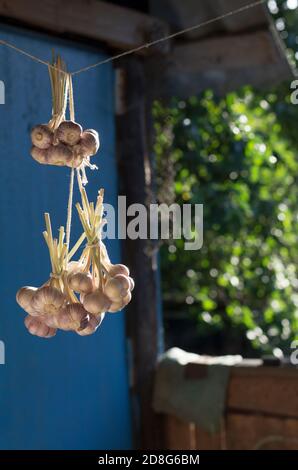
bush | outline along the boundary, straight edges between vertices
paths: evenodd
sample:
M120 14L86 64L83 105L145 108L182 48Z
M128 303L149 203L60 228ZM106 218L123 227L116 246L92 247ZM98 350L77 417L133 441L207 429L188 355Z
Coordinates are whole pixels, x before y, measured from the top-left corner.
M298 279L297 272L298 250L297 236L298 230L298 188L297 184L298 166L298 134L297 129L298 107L290 103L290 91L288 85L265 94L246 88L237 93L230 93L223 98L216 98L211 91L182 102L174 101L172 107L166 108L159 103L154 104L154 113L157 137L155 147L157 158L158 190L159 200L170 202L173 194L179 203L204 203L204 243L202 249L196 252L184 251L182 241L172 241L170 245L161 248L161 261L164 307L165 311L183 312L197 320L199 338L220 331L244 331L252 346L258 350L269 353L278 347L287 354L298 327Z

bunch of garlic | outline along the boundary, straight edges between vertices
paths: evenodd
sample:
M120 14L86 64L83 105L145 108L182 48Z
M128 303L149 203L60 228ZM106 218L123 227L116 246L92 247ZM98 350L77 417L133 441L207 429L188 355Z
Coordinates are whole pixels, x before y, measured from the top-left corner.
M24 321L26 327L29 332L34 335L45 338L49 338L55 336L57 329L68 331L74 331L81 335L86 335L94 333L104 318L104 314L97 315L96 317L88 313L79 301L72 302L58 289L49 285L45 285L37 289L33 287L24 287L19 290L16 297L18 304L25 310L28 315Z
M80 271L80 262L72 264L59 280L52 278L45 284L39 288L24 286L17 293L16 298L17 302L28 314L24 322L27 329L31 334L45 338L54 337L58 329L66 331L73 331L82 336L93 334L103 321L106 312L114 313L120 310L131 301L131 292L134 286L134 281L129 275L129 271L127 267L121 264L111 265L103 286L99 287L97 282L93 278L90 272ZM75 293L80 294L80 300L76 297Z
M83 130L80 124L71 120L63 120L56 129L50 124L41 124L34 127L31 132L32 147L31 152L33 159L42 164L61 166L66 166L76 168L80 167L84 161L89 161L89 158L97 153L100 144L98 133L92 129Z
M78 174L78 179L82 205L78 203L76 205L84 232L69 252L69 243L64 243L65 235L64 226L60 227L58 238L53 238L50 216L47 212L45 216L46 229L43 233L49 252L52 270L49 280L39 288L29 287L23 287L17 292L16 299L19 305L25 310L28 315L25 319L25 326L30 333L39 337L48 338L54 336L58 329L66 331L73 331L82 336L90 335L95 332L102 322L106 313L115 313L127 305L131 299L131 293L134 287L134 282L130 275L129 269L124 264L112 264L105 246L101 238L101 231L105 221L103 217L103 188L99 192L95 203L89 202L87 194ZM87 242L78 261L70 261L85 239Z
M69 278L69 285L76 291L80 293L83 306L89 314L97 316L103 312L115 313L125 307L131 301L131 292L134 287L134 281L129 275L129 270L125 265L119 264L114 265L110 265L110 268L106 275L101 278L101 282L96 282L94 288L88 292L82 290L82 288L73 284L78 284L78 280L83 283L85 281L81 273L71 274Z

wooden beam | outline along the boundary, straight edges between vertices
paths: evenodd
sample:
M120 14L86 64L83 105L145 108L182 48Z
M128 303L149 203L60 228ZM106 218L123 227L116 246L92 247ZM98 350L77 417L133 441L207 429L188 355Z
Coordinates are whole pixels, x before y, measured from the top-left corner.
M177 72L194 73L212 69L236 69L248 67L264 66L280 62L283 58L279 48L277 48L270 30L261 30L253 33L233 35L224 35L187 43L177 44L173 49L170 59L171 65Z
M283 44L271 29L267 29L249 33L232 35L225 35L189 42L174 43L171 53L163 60L163 67L164 79L156 93L156 97L166 98L172 96L176 96L183 99L210 88L220 95L245 85L257 86L259 87L277 84L284 80L291 80L294 76L294 72L287 60Z
M183 29L195 24L202 23L240 8L251 3L251 0L201 0L199 3L198 0L188 0L185 3L180 0L168 0L165 2L158 0L150 0L150 12L154 15L159 17L170 24L174 31ZM254 30L269 24L272 21L268 14L266 5L259 5L231 16L227 17L203 27L188 32L183 36L183 40L188 39L194 40L208 35L229 32L236 32Z
M219 24L213 24L213 31L220 29L229 32L236 32L254 30L263 26L270 24L272 20L268 11L267 5L263 4L260 4L249 9L243 11L234 15L228 16L219 21ZM212 8L213 16L219 16L246 6L252 3L251 0L212 0Z
M25 25L61 35L81 37L103 42L120 49L125 50L139 46L167 29L165 22L140 12L101 1L93 0L15 0L11 1L0 0L0 17L18 22Z

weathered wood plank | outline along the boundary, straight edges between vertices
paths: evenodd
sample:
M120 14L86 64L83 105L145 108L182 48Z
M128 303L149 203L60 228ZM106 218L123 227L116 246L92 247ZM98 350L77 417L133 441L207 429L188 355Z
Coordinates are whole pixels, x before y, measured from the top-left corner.
M164 445L166 450L196 450L196 429L194 424L185 422L173 416L167 415L164 418Z
M209 88L213 89L215 93L223 94L236 89L244 85L261 86L273 85L287 79L289 80L294 77L294 72L286 58L284 47L274 30L266 29L255 32L231 35L220 35L190 42L173 42L170 55L163 57L163 63L159 65L164 77L156 91L156 97L166 99L172 96L176 96L183 99L187 98Z
M248 415L233 413L227 415L226 422L226 429L227 449L232 450L263 450L267 449L278 450L298 450L298 419L287 419L268 417L260 415Z
M93 0L74 0L70 1L58 0L16 0L12 1L0 0L0 17L11 19L21 23L61 35L73 35L85 38L89 38L107 43L112 46L125 50L139 46L148 40L156 30L164 31L166 27L164 23L160 20L134 10L125 8L101 1Z
M241 367L236 367L231 370L231 376L227 396L227 408L253 412L259 412L276 416L293 417L298 417L298 370L293 368L261 367L257 368Z
M264 29L256 32L235 35L219 36L186 43L176 44L172 52L170 59L171 66L177 71L182 70L186 73L193 73L208 69L222 69L239 68L252 66L267 65L277 63L284 58L279 47L276 47L272 34L269 30Z
M222 423L220 430L216 433L210 433L204 430L197 426L196 427L196 449L203 450L226 450L226 440L225 423L223 418Z

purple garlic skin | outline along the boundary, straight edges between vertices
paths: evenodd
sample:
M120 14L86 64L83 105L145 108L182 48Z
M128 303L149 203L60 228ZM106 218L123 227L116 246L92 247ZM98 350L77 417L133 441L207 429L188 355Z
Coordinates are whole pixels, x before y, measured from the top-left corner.
M81 336L87 336L92 334L95 333L101 324L104 318L105 314L104 313L100 314L102 315L96 316L90 314L88 323L84 329L77 330L76 333L80 335Z
M31 151L31 155L34 160L41 164L48 164L48 150L46 149L41 149L35 146L32 146Z
M48 157L48 163L53 165L60 166L65 166L68 164L67 163L71 162L73 157L73 153L71 149L66 145L62 143L59 143L59 144L51 146L48 150L47 159Z
M36 147L40 149L47 149L52 145L53 141L53 134L51 130L49 129L47 125L43 124L34 127L31 131L31 136L32 144Z
M95 155L99 149L100 144L99 139L98 133L94 130L90 129L92 130L85 130L82 134L82 135L81 139L79 143L79 147L80 149L78 153L80 153L84 158L87 157Z
M80 140L82 133L82 129L81 125L73 121L69 120L64 120L66 121L62 121L56 131L56 138L61 142L68 145L73 146L77 144Z

